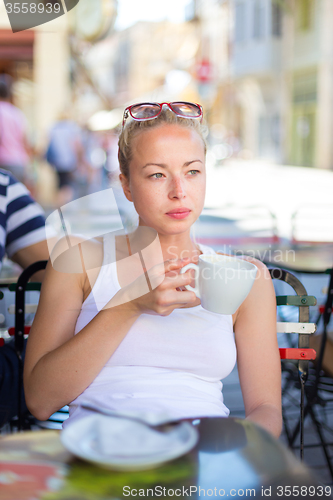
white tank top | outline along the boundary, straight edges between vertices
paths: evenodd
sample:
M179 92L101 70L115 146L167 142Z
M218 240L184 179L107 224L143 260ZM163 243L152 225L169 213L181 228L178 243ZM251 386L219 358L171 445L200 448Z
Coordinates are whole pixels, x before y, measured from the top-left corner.
M236 349L233 332L232 316L211 313L200 305L190 308L176 309L168 316L141 314L94 381L69 406L70 417L63 425L86 414L80 406L81 401L90 402L114 410L130 412L152 411L167 414L172 418L194 418L206 416L228 417L229 411L223 403L221 379L225 378L232 370L236 361ZM115 233L110 233L104 239L104 261L92 291L83 304L76 325L75 334L85 327L94 317L121 288L118 281L115 254ZM199 244L200 250L206 254L215 254L214 250L209 247ZM112 324L109 332L112 334Z

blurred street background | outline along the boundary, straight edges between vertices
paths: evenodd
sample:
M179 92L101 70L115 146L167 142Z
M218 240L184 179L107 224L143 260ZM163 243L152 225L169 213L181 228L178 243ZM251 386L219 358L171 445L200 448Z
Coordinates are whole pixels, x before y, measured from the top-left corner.
M154 2L150 0L81 0L71 11L43 25L12 33L4 3L0 3L0 73L12 76L11 102L25 114L30 158L25 167L23 180L47 213L73 200L111 186L118 195L117 199L128 221L136 220L133 210L122 196L118 180L117 137L124 107L131 103L145 101L187 100L201 103L204 107L208 152L207 156L208 184L206 203L213 224L198 227L197 235L217 246L226 243L243 250L260 248L271 239L275 246L284 246L297 240L327 244L333 241L333 206L331 202L333 183L333 152L331 135L333 131L333 6L331 0L180 0ZM56 168L53 163L54 143L64 166ZM70 180L59 174L61 169L70 174ZM310 211L312 222L305 228ZM219 218L218 236L215 223ZM330 258L323 265L331 265Z
M296 270L323 271L333 263L333 1L329 0L81 0L71 11L41 26L13 33L5 9L5 2L0 2L0 74L10 75L12 83L11 102L23 112L26 122L28 160L21 178L48 215L57 208L84 196L113 187L124 225L129 228L135 224L136 214L122 194L118 179L117 140L124 107L135 102L186 100L203 104L208 149L207 156L208 181L205 208L194 230L196 239L219 250L252 254L270 264L287 265ZM112 229L112 224L100 207L82 218L78 212L72 214L71 229L83 233L99 224L102 233ZM237 377L234 372L226 383L226 399L234 415L242 415L242 401ZM309 293L317 296L319 304L325 301L327 277L300 275ZM50 143L56 144L68 175L61 175L53 165L55 153ZM318 466L320 459L310 452L309 464ZM4 124L0 117L0 140ZM322 477L329 482L326 469Z
M36 28L12 33L4 4L0 3L0 73L10 74L13 79L12 102L22 110L27 120L31 153L25 180L35 196L46 209L53 208L57 199L57 176L44 157L55 125L67 121L66 135L76 134L81 149L75 172L74 197L104 188L117 177L116 145L118 128L124 107L130 103L148 100L188 100L203 103L205 114L211 182L219 189L207 191L207 207L243 203L270 204L270 193L277 190L277 182L291 187L283 200L286 210L294 211L300 203L330 203L331 175L327 173L333 168L332 128L333 124L333 33L332 29L333 9L331 0L186 0L153 2L148 0L80 0L76 7L66 14ZM232 176L237 168L243 168L233 189L225 189L227 170ZM271 165L280 166L290 165L300 167L291 175L287 167L270 171ZM262 166L258 174L247 174L257 165ZM303 171L304 166L315 170L319 176ZM258 198L255 188L259 185L263 198ZM75 123L78 130L70 129L68 122Z

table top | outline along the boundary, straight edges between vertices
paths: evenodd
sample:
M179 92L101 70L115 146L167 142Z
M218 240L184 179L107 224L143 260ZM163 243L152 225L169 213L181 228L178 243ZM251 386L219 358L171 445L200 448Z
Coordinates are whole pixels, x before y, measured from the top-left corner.
M296 272L322 272L333 267L333 244L327 244L323 245L299 246L268 250L259 254L259 258L271 267L275 265L278 267L285 267Z
M188 454L152 470L133 472L118 472L103 469L75 458L62 446L58 431L30 431L0 437L0 499L5 500L106 500L128 497L132 498L148 496L154 498L175 496L195 499L207 496L241 498L245 496L280 498L289 498L288 489L293 488L303 492L302 498L314 498L316 493L324 498L330 497L331 488L320 484L289 450L262 429L248 421L236 419L205 418L198 424L200 439L196 447Z

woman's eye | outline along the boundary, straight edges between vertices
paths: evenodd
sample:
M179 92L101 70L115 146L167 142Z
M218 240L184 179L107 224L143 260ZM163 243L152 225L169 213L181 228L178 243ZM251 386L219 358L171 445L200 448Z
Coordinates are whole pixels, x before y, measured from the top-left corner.
M154 173L156 174L152 174L150 177L156 178L160 178L164 176L163 175L162 173Z
M195 173L200 173L200 171L198 170L191 170L188 172L192 175L197 174Z

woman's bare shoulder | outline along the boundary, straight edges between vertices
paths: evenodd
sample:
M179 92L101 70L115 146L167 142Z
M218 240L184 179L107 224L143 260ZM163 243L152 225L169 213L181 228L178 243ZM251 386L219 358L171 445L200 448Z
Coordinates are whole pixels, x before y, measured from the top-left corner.
M51 253L46 275L46 281L54 286L65 286L72 289L76 288L82 292L84 299L88 296L92 287L94 284L100 271L103 261L103 240L99 238L88 240L82 236L70 235L59 240L54 247Z
M70 235L59 240L54 247L51 253L50 258L51 264L55 271L74 274L83 274L88 270L93 269L97 267L101 267L103 259L103 244L102 240L97 238L88 240L82 236Z

